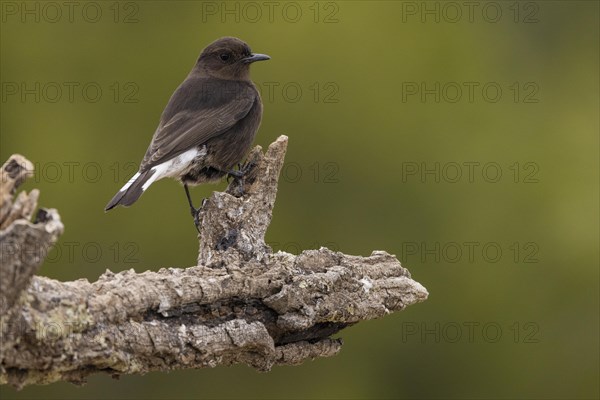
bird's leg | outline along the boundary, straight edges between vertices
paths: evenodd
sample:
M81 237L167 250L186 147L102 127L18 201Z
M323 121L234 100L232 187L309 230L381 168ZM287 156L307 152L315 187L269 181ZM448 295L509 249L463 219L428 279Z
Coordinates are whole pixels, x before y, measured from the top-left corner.
M246 162L243 164L238 162L238 170L231 170L227 172L227 180L229 183L229 179L232 178L238 182L240 186L241 195L244 196L244 185L245 181L244 179L246 175L251 169L255 164L251 162Z
M184 187L186 195L190 208L191 214L194 219L194 223L197 230L200 234L200 225L199 216L202 206L198 208L195 208L192 201L188 186L184 182ZM204 201L203 199L202 205L204 205Z

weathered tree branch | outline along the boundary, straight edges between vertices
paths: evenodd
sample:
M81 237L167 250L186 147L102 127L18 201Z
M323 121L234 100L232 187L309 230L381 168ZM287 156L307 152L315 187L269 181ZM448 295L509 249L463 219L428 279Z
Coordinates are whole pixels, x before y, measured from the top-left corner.
M17 154L12 156L2 167L0 173L0 316L4 316L7 311L13 306L19 295L27 285L43 261L47 252L63 231L63 226L56 210L39 210L34 224L29 221L37 205L39 191L35 189L28 194L24 192L20 192L13 203L13 197L18 187L29 177L33 174L33 165L22 156Z
M287 138L283 135L263 154L259 146L247 158L253 165L244 183L232 182L225 193L214 193L203 206L198 266L182 269L169 268L153 272L136 273L132 270L115 274L107 270L94 284L82 279L72 282L62 282L33 275L47 250L63 230L56 210L41 210L35 223L28 222L37 199L37 191L12 200L15 189L31 170L25 159L15 159L18 166L28 165L18 173L10 160L3 166L0 221L18 215L0 233L2 248L0 314L0 383L19 387L65 380L80 384L90 374L102 371L115 375L174 369L210 367L244 363L265 372L277 364L297 365L307 359L335 355L340 349L343 341L330 337L340 330L361 321L380 317L426 299L428 294L425 288L411 278L395 257L385 252L375 251L368 257L350 256L324 248L305 251L298 255L272 251L264 242L264 235L270 223L277 190L277 184L287 145Z

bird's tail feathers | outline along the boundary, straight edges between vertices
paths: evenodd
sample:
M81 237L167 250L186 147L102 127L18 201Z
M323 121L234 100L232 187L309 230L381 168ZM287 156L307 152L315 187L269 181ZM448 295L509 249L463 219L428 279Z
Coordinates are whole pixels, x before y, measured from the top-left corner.
M108 211L117 206L117 205L128 206L132 205L137 200L156 178L152 179L156 171L151 169L143 172L139 172L134 175L109 202L105 208L105 211Z

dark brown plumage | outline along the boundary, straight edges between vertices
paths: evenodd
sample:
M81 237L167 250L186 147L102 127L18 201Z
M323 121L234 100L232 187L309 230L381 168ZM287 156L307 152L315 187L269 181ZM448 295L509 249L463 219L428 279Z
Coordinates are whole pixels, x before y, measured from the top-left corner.
M249 68L252 62L270 59L265 55L252 53L248 45L237 38L225 37L215 41L204 49L191 72L173 94L163 112L157 129L142 161L138 172L113 198L106 207L107 211L118 205L128 206L134 203L153 182L164 177L170 177L180 180L184 185L190 201L187 185L215 181L230 173L248 152L260 124L263 109L259 93L250 79Z

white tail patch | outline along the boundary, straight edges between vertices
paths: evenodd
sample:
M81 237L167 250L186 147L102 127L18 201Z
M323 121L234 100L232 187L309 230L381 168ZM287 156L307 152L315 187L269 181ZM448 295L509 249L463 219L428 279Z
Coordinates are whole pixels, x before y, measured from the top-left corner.
M128 180L128 181L120 190L120 192L125 192L137 179L140 175L140 173L138 172Z
M143 184L142 189L144 192L154 182L165 177L178 177L187 170L188 170L193 160L198 156L202 156L206 154L206 146L203 146L200 150L196 148L191 149L183 153L176 157L151 168L153 173L147 181Z

